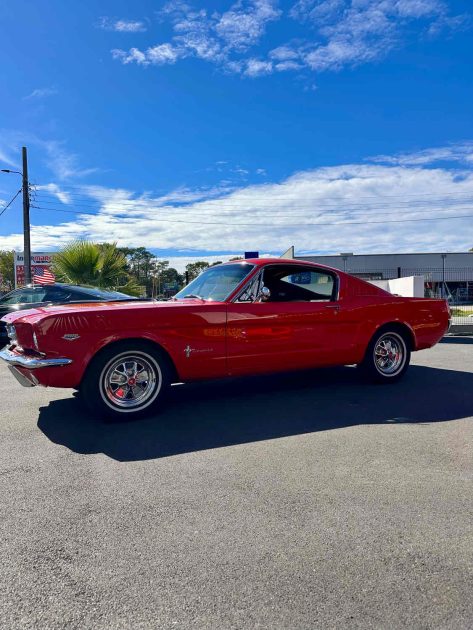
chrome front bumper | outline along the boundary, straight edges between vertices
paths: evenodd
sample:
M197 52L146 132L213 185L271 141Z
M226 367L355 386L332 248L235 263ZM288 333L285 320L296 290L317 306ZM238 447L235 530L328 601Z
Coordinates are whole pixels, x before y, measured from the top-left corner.
M17 354L5 347L0 352L0 359L2 359L10 366L16 366L28 369L34 369L48 367L59 367L71 364L73 359L63 358L35 358Z
M52 359L28 357L23 355L15 354L6 347L0 350L0 358L6 362L13 375L20 384L25 387L33 387L39 384L38 380L32 373L24 374L16 368L21 367L32 370L39 368L50 367L59 367L71 364L73 359L63 358L50 358Z

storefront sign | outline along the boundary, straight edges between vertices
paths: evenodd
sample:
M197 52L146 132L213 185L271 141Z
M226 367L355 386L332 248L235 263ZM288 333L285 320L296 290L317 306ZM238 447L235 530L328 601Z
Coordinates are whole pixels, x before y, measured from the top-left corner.
M37 269L48 269L52 262L53 253L31 253L31 278ZM15 270L15 287L22 287L25 283L24 256L22 252L15 252L15 258L14 262Z

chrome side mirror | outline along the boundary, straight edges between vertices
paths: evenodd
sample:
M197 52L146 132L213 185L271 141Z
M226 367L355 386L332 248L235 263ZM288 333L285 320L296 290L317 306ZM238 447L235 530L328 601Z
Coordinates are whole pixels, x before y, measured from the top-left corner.
M264 286L263 286L260 291L258 298L258 301L263 302L268 302L271 296L271 292L270 289Z

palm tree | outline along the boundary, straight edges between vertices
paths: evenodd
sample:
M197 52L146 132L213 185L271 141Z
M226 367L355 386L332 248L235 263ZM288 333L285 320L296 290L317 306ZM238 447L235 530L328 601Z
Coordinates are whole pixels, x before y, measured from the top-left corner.
M84 240L76 240L67 245L53 257L52 268L58 280L76 284L89 285L106 289L119 289L131 295L139 295L141 291L139 286L130 280L126 267L127 263L125 256L117 249L116 243L109 243L99 244Z

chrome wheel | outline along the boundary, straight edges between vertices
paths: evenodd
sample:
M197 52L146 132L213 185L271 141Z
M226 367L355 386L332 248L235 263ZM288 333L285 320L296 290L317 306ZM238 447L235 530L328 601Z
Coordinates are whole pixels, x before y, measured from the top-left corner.
M402 370L406 361L406 345L403 338L398 334L390 332L383 335L377 340L374 349L374 364L379 373L385 376L393 376Z
M156 397L161 389L162 381L162 375L159 366L152 356L139 352L127 352L112 359L103 369L100 378L100 392L105 403L115 408L119 408L123 411L130 411L148 406Z

